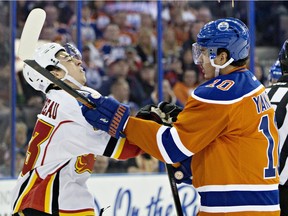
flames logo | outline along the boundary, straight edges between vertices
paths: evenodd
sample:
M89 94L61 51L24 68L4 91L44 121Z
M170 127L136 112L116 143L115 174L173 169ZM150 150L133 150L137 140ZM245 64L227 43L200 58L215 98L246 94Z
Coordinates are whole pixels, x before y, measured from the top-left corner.
M87 172L92 173L93 168L95 160L95 156L92 154L88 154L86 155L78 156L75 165L75 172L79 174L81 174L87 171Z

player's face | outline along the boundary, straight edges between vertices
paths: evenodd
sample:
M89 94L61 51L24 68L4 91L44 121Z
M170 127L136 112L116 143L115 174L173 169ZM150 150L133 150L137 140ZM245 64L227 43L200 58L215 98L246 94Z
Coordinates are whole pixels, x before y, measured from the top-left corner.
M215 74L215 67L212 66L210 60L208 50L205 48L201 48L201 54L199 58L199 62L201 67L202 67L204 73L204 77L207 81L208 80L212 78L214 78Z
M61 51L57 54L57 59L59 59L61 64L67 69L69 75L72 77L77 81L83 85L87 82L86 81L85 73L81 65L82 63L82 61L78 59L71 57L67 52Z

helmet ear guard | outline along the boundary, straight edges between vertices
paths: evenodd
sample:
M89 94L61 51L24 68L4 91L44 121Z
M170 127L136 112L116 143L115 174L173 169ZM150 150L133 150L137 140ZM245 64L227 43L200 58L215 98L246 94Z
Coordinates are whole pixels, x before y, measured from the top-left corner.
M41 92L46 93L46 90L51 83L52 85L52 82L38 72L33 68L28 65L29 64L24 64L23 69L23 75L28 84L36 90L39 91L43 91Z

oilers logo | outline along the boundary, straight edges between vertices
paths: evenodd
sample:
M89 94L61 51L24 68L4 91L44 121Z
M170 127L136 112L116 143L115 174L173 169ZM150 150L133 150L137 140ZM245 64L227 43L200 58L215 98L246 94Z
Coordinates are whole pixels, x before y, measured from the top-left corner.
M224 31L228 30L229 26L228 22L220 22L217 27L220 31Z

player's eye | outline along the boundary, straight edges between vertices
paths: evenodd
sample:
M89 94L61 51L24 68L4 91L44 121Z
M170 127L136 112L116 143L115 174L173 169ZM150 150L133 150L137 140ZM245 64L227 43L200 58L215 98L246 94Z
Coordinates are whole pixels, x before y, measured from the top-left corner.
M65 61L70 62L68 61L72 61L72 57L70 56L66 56L65 59Z
M72 57L71 56L67 54L68 55L60 55L59 58L60 56L59 60L67 62L72 61Z
M205 53L207 50L208 49L202 48L200 50L202 54L206 54Z

